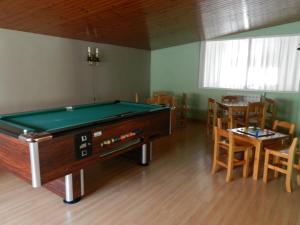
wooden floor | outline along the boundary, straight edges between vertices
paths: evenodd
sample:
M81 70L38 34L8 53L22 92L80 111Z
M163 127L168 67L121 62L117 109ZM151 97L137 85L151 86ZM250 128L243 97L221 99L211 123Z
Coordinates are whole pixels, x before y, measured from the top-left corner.
M190 123L187 129L178 129L174 135L157 141L154 145L154 155L152 164L147 167L138 166L134 161L121 157L108 161L89 169L88 183L95 183L88 187L90 194L79 203L74 205L64 205L59 197L43 188L33 190L30 185L0 167L0 224L20 224L24 225L45 224L77 224L126 225L192 225L196 224L207 225L218 225L222 224L231 225L259 225L300 224L300 188L296 186L293 193L289 194L284 191L284 182L282 178L272 181L266 186L261 179L255 182L252 178L242 179L238 170L234 181L229 184L225 184L225 173L222 171L211 177L211 156L210 145L203 125L196 123Z

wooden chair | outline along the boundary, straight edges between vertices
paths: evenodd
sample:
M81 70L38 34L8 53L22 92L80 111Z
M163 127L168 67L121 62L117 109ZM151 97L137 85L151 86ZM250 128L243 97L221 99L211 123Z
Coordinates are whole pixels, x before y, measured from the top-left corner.
M295 124L293 123L288 122L284 121L275 120L273 124L272 130L275 130L273 131L284 133L289 135L290 136L290 140L292 140L294 138L295 130Z
M217 126L218 128L227 130L228 129L232 129L231 126L232 126L230 118L226 117L220 118L218 116L217 121ZM249 157L250 163L253 158L253 154L252 150L249 154ZM237 158L240 159L244 158L243 157L243 156L240 151L240 153L237 154ZM243 145L246 143L239 141L234 142L238 145ZM249 147L251 147L250 144Z
M215 174L217 171L219 166L223 167L227 169L226 182L230 182L233 178L233 171L234 167L239 166L243 166L243 178L248 177L249 169L249 158L252 147L251 145L237 145L235 141L234 134L231 132L215 127L214 130L215 137L214 140L214 152L213 159L212 174ZM235 154L240 152L244 153L244 157L242 160L235 158ZM225 151L225 155L227 156L227 161L221 159L222 154L222 150Z
M272 128L272 125L275 120L277 112L277 107L276 103L273 99L265 98L264 102L266 106L266 116L265 121L267 129L268 128Z
M267 148L276 151L283 150L288 148L291 144L294 137L295 131L295 124L284 121L275 120L273 124L272 130L278 132L283 133L289 135L286 139L282 139L277 141L272 142L272 143L267 145ZM276 157L274 157L274 158L276 162Z
M248 105L246 115L246 119L245 123L246 127L251 126L256 126L261 128L265 128L265 122L266 106L264 103L256 102L249 102Z
M160 104L160 97L158 96L154 97L151 97L146 99L146 103L149 104Z
M293 138L293 139L292 143L288 149L280 150L280 151L272 149L266 148L265 149L265 157L264 170L263 179L264 183L268 183L268 171L270 170L274 170L275 172L274 174L275 178L278 177L278 172L281 173L286 174L285 186L287 192L291 192L292 190L291 183L293 167L298 168L298 165L294 165L294 159L298 138ZM270 163L270 157L273 157L273 163ZM287 168L282 168L285 167Z
M156 97L158 100L158 104L163 104L169 106L171 109L171 130L174 131L177 125L176 123L177 111L176 102L176 98L173 96L166 95L162 95L160 96L156 96Z
M172 108L176 108L176 98L174 96L164 95L159 95L161 96L157 96L159 103L159 104L163 104L168 106Z
M229 127L230 129L240 127L245 127L246 125L247 108L243 107L231 107L230 106L228 115L229 123Z
M222 118L218 117L217 120L217 126L218 128L226 130L230 128L229 125L230 127L230 121L229 119L224 117Z
M217 114L216 101L215 99L209 98L208 99L208 103L207 120L207 134L209 135L213 135L215 125L216 125Z
M154 98L156 96L170 96L170 94L166 91L157 91L153 92L153 94Z
M177 111L176 109L178 115L177 120L177 124L183 127L185 127L187 122L187 116L188 108L187 99L187 95L188 94L184 93L182 94L181 105L177 107Z
M222 96L222 97L221 101L224 102L239 102L241 100L241 96Z
M171 129L173 132L176 127L176 114L177 116L176 109L176 101L175 97L171 96L156 96L146 99L146 103L151 104L163 104L169 106L171 109Z
M228 111L228 107L227 107L222 104L218 102L216 102L216 104L217 116L222 118L227 117L228 117L229 112Z

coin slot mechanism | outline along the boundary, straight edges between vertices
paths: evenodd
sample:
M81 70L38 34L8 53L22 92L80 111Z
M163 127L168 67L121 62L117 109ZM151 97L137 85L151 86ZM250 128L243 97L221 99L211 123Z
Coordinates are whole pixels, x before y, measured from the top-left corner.
M76 159L79 160L83 159L84 158L88 157L92 155L92 136L90 132L84 132L86 133L82 133L75 135L75 149Z

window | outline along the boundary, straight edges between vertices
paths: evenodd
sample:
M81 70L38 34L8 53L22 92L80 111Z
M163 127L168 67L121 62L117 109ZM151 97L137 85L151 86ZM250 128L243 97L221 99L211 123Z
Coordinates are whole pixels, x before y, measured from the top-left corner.
M300 36L293 36L291 37L254 38L249 39L214 41L206 41L201 47L201 55L200 60L202 60L200 68L201 87L212 88L221 88L251 90L276 91L299 91L300 71L300 51L297 51L298 44L300 43Z

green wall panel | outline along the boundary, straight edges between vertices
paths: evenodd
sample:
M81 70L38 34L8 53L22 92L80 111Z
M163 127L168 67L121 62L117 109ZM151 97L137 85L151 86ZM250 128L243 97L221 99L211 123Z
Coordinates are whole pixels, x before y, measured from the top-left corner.
M207 101L208 97L219 99L223 95L230 93L259 94L263 92L252 92L215 89L209 89L199 88L199 74L198 76L200 57L200 42L196 42L187 44L163 49L155 50L151 52L151 92L155 91L164 90L172 92L176 95L180 95L185 91L188 95L189 99L190 117L205 120L207 107ZM298 116L300 112L300 93L280 93L268 92L266 96L277 100L278 104L278 118L281 119L297 123L298 131L300 127L300 117ZM293 23L258 30L246 32L225 37L222 39L230 39L248 37L285 35L294 34L300 34L300 21Z

